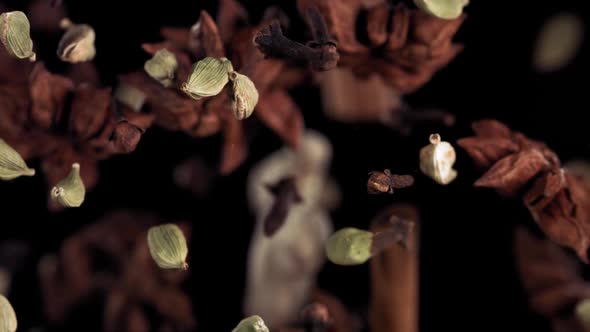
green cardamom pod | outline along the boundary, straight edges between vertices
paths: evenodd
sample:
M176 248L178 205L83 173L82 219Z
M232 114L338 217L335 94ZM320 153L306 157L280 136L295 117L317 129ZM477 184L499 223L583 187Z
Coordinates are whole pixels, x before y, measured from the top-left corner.
M269 332L268 328L261 317L257 315L253 315L242 320L239 323L231 332Z
M137 88L129 84L123 82L119 82L119 84L116 89L114 95L115 100L128 107L134 111L139 112L144 105L147 98L147 95Z
M17 328L17 320L15 312L12 306L6 297L0 294L0 332L15 332Z
M235 117L240 120L247 118L252 114L259 98L259 94L253 82L248 77L237 72L231 72L228 79L232 82L230 98L231 96L231 108Z
M584 299L580 301L576 304L575 310L575 314L577 319L586 331L590 330L590 299Z
M368 231L350 227L347 227L339 230L331 235L326 242L325 247L328 259L333 263L340 265L357 265L362 264L371 258L371 250L374 234Z
M456 154L453 146L449 143L441 140L440 134L432 134L430 137L430 145L423 147L420 151L420 170L426 175L430 177L438 183L444 185L448 184L454 180L457 175L457 171L452 168L456 160Z
M31 176L35 175L35 170L28 168L25 162L17 151L16 151L2 139L0 139L0 179L5 180L10 180L16 178L20 176Z
M150 254L158 266L165 269L180 269L184 270L188 269L188 265L186 262L186 258L188 254L188 250L186 240L182 231L176 224L163 224L165 225L155 226L149 229L147 238Z
M57 56L63 61L73 63L84 62L92 60L95 56L96 52L95 45L95 31L91 26L84 24L73 24L69 19L65 18L60 22L60 26L66 30L58 45Z
M167 87L171 85L173 81L175 73L178 67L178 63L176 58L174 54L166 49L161 49L156 52L152 58L146 61L144 65L144 69L148 74L149 76L158 81L164 86Z
M464 7L468 4L469 0L413 0L417 7L423 10L429 14L438 18L449 20L455 19L459 17L462 13Z
M30 34L30 24L25 14L20 11L14 11L12 12L7 12L0 15L0 40L4 45L9 54L18 58L27 58L35 62L36 55L33 51L33 43Z
M57 183L52 189L50 194L52 199L55 200L65 207L79 207L83 203L85 196L85 187L80 175L80 165L77 163L73 163L71 171L67 177Z
M188 78L187 82L183 83L181 90L192 98L198 100L205 97L215 96L220 93L229 80L228 74L234 70L230 60L223 58L218 59L210 57L207 57L197 62L193 67L192 72Z

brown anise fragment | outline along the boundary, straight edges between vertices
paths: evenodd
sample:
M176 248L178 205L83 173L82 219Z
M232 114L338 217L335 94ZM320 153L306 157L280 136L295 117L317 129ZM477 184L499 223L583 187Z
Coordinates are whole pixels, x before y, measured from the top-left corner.
M316 6L325 19L330 34L338 44L340 55L339 66L347 67L360 76L367 76L371 73L376 73L382 76L387 83L403 94L413 92L425 84L433 76L435 72L447 64L462 50L462 45L452 44L452 39L464 20L465 15L453 20L444 20L431 16L419 9L411 9L402 4L392 6L386 1L368 4L361 0L346 1L342 0L331 1L319 0L298 0L297 5L302 16L308 9ZM357 39L357 25L361 12L367 10L367 26L363 27L368 37L369 45L365 45Z
M367 191L371 194L388 193L392 194L394 191L394 189L399 189L408 187L412 186L414 182L414 178L410 175L402 175L392 174L389 169L386 169L382 172L369 172L369 178L367 184Z
M153 262L149 253L146 238L149 227L160 222L156 216L123 211L108 214L96 223L89 226L65 240L59 253L55 256L45 256L39 264L39 277L48 320L54 323L62 323L68 320L72 311L83 303L85 298L93 294L100 294L106 298L101 330L109 332L120 331L163 331L165 326L174 331L193 331L196 324L192 312L192 304L185 292L180 289L188 274L159 269ZM190 228L183 222L181 225L190 242Z
M491 168L482 177L475 182L476 186L495 188L500 193L513 196L519 194L534 220L550 239L556 243L573 249L583 262L590 263L587 254L590 243L590 187L583 181L564 171L556 154L543 143L529 138L521 133L513 131L500 122L493 120L480 120L471 125L476 133L475 137L464 138L457 141L479 165Z
M522 283L527 293L530 306L537 313L542 315L551 320L554 331L563 332L581 332L585 331L575 316L574 309L578 302L590 297L590 284L582 278L578 264L560 248L551 242L536 237L521 227L516 229L514 241L514 247L517 269Z

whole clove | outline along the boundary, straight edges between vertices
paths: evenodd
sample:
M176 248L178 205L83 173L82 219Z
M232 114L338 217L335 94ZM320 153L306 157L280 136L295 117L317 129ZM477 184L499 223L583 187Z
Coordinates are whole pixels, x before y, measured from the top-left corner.
M395 189L400 189L412 186L414 182L414 178L410 175L393 175L389 169L385 169L383 172L379 172L375 171L369 173L369 178L367 184L367 189L368 193L372 194L387 193L393 194Z
M286 221L289 211L293 205L301 203L303 200L297 188L295 178L293 177L288 177L280 180L276 184L267 186L268 190L272 193L275 198L275 200L268 214L264 220L264 232L266 236L271 236L275 234Z
M321 71L326 71L335 68L340 57L337 48L337 42L329 35L325 20L319 11L315 6L311 6L306 10L307 23L310 28L314 39L310 41L305 45L301 44L290 39L283 35L279 21L274 21L268 26L260 30L254 38L254 42L257 48L268 57L273 57L285 59L296 62L309 64L312 70Z

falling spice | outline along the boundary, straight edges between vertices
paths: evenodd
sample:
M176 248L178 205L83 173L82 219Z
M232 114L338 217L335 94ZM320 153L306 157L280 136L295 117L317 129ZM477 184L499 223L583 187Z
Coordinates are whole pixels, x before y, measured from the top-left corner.
M395 189L400 189L412 186L414 182L414 178L410 175L393 175L389 169L386 169L382 172L369 172L369 178L367 182L367 189L368 193L372 194L387 193L393 194Z
M0 40L10 55L22 59L28 58L31 61L35 61L36 57L35 53L33 51L33 43L30 34L30 24L26 15L20 11L13 11L0 14Z
M239 121L249 117L253 112L255 107L258 102L259 96L258 92L254 84L247 76L234 72L229 72L229 79L231 82L231 91L230 95L231 101L231 108L234 115Z
M0 332L15 332L17 329L17 320L15 312L12 306L8 300L4 295L0 294Z
M350 227L339 230L330 236L326 243L326 254L328 259L333 263L340 265L356 265L365 263L372 255L371 250L374 234L368 231Z
M565 12L557 14L549 18L544 24L539 32L534 46L533 61L533 65L536 70L540 72L553 72L562 69L571 62L578 52L582 44L584 37L584 23L580 17L572 13Z
M331 262L340 265L358 265L364 263L374 256L385 250L391 246L400 243L404 246L408 233L412 226L411 222L392 216L388 221L389 227L376 233L351 227L343 228L332 234L326 242L326 255Z
M277 184L267 186L269 190L275 196L275 200L270 211L269 212L264 221L264 231L266 236L271 236L283 225L287 218L290 209L293 204L299 204L303 200L296 187L295 179L293 177L289 177L280 180Z
M242 319L239 323L231 332L269 332L268 328L261 317L256 315L255 315Z
M5 180L10 180L16 178L20 176L31 176L35 175L35 170L28 167L25 162L17 151L16 151L2 139L0 137L0 179Z
M151 227L147 236L150 253L152 257L159 267L166 269L175 269L188 270L188 265L186 262L186 258L188 254L188 250L186 240L182 231L176 224L166 224L164 225Z
M456 154L454 149L450 143L441 140L440 134L432 134L429 139L430 140L430 144L420 150L420 170L426 175L430 177L438 183L443 185L447 185L455 179L457 175L457 171L453 169L456 158Z
M463 12L463 7L469 3L469 0L413 0L416 6L430 14L438 18L449 20L458 18Z
M74 162L71 171L67 177L56 184L52 189L50 193L51 198L65 207L79 207L83 203L85 196L85 187L80 175L80 164Z
M214 96L220 93L229 80L228 74L233 71L233 67L230 61L226 58L221 58L219 59L208 57L199 61L195 64L191 73L187 81L182 85L181 90L192 98L198 100L202 98Z
M590 330L590 299L584 299L577 303L575 310L575 313L578 320L585 329L586 330Z
M96 52L95 45L95 33L93 28L86 24L73 24L69 19L65 18L60 21L60 27L67 30L58 44L57 55L62 61L73 63L85 62L92 60L95 56Z
M144 69L148 74L151 77L159 82L166 87L170 86L173 82L174 77L176 71L178 67L178 62L174 54L170 52L165 48L157 51L152 58L146 61L144 65Z

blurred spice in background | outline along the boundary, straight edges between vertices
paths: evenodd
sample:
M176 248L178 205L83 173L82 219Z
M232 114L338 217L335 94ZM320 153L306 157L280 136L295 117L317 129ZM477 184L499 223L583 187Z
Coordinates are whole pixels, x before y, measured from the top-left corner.
M266 212L248 209L247 180L251 171L285 144L295 146L305 126L323 134L332 146L331 161L322 180L333 178L340 192L337 202L307 202L322 206L336 230L348 226L368 229L376 214L392 203L409 203L419 211L419 262L418 295L403 303L420 309L406 318L418 317L419 331L526 330L549 331L571 317L573 299L556 306L528 306L542 290L523 282L522 256L539 244L530 239L513 246L515 226L522 224L542 236L521 199L511 200L472 186L482 173L455 141L472 135L471 122L492 117L533 139L545 142L564 164L573 159L589 159L590 142L584 139L586 98L584 60L588 58L588 14L580 1L547 1L511 3L500 10L497 3L472 0L465 10L466 16L443 24L418 11L411 1L244 1L244 10L231 1L145 3L124 5L119 1L55 1L0 1L0 11L23 10L30 18L37 64L6 57L0 46L0 134L16 146L39 175L0 183L4 205L0 238L0 293L7 294L19 318L19 331L108 330L232 330L244 316L250 245ZM257 69L269 88L259 86L260 100L252 117L239 123L220 107L229 97L219 94L206 117L195 118L202 105L187 98L186 113L161 108L157 115L138 113L113 98L121 77L143 75L143 64L151 57L141 47L167 41L189 53L192 45L178 40L203 16L204 9L220 31L214 52L224 52L240 73L249 46L258 62L264 57L251 43L255 33L269 25L270 18L279 19L284 37L310 48L338 49L340 67L324 72L298 70L306 65L274 55L265 60L277 70ZM325 328L338 331L393 330L395 322L380 322L375 313L397 299L375 297L402 286L383 282L368 272L392 253L388 252L365 265L346 267L323 263L305 304L315 301L327 306L332 322ZM142 235L148 225L181 221L190 226L189 273L172 275L155 269ZM417 155L431 133L438 133L457 148L457 180L442 187L420 173ZM56 52L63 31L56 28L63 17L91 26L96 33L94 61L72 65L60 61ZM69 172L73 159L78 159L88 192L82 207L49 213L47 206L49 189ZM389 195L367 195L367 173L385 168L414 177L414 185ZM314 37L305 19L308 6L316 6L333 41ZM310 323L300 308L290 310L292 324L284 329L324 325ZM180 126L202 122L216 129L198 136ZM552 38L551 25L558 25L561 47L552 48L538 38ZM581 285L588 268L583 267L563 283ZM146 108L154 108L157 93L147 93ZM40 85L53 91L49 96L33 94ZM172 314L165 310L173 299L180 303ZM173 96L177 92L157 86L153 90ZM287 237L288 227L266 240ZM94 250L95 245L126 255ZM74 242L87 250L67 250ZM118 209L142 212L112 214ZM540 55L545 49L566 51ZM190 53L189 65L200 57ZM563 17L573 17L573 23L563 23ZM146 227L129 230L145 221ZM275 4L283 11L266 9ZM557 15L557 23L545 24ZM143 81L152 88L158 82ZM43 101L36 109L34 100Z

